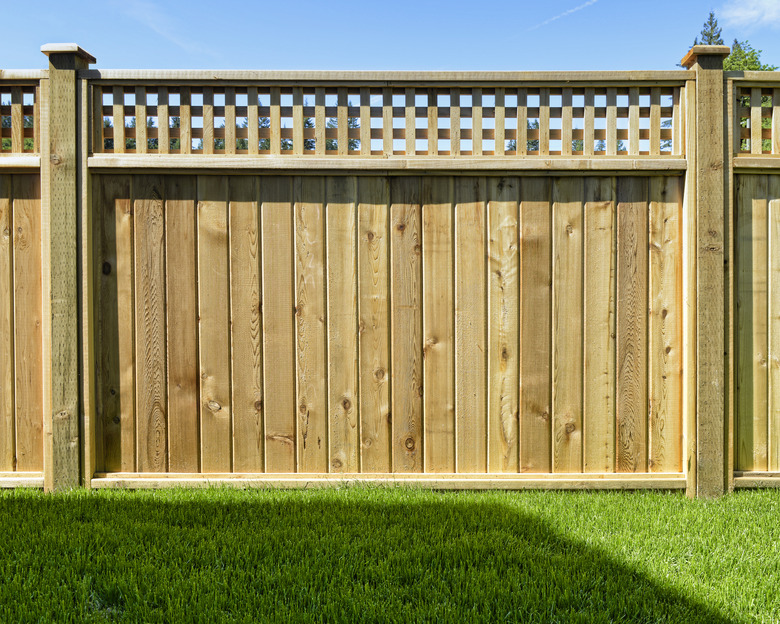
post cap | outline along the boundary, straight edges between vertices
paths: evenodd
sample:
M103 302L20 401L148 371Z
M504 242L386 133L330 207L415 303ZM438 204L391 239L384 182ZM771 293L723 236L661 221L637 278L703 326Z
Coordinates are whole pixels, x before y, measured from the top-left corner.
M694 45L681 61L681 65L689 69L696 61L699 56L709 55L712 56L720 56L725 57L729 55L731 51L729 46L721 45Z
M78 57L83 59L92 64L96 63L96 58L87 52L78 45L74 43L50 43L41 46L41 52L48 57L52 54L74 54Z

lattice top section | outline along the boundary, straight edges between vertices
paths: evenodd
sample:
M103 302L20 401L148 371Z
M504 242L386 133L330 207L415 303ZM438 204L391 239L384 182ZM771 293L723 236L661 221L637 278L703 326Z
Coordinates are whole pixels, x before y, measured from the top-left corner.
M680 86L485 87L299 86L237 86L215 87L195 85L103 85L95 82L93 94L93 153L215 154L353 156L540 156L670 156L682 154L680 99Z
M12 85L0 83L0 155L31 153L39 153L38 139L39 131L37 85Z
M751 86L736 86L734 90L735 96L735 104L734 154L780 154L780 88L774 88Z

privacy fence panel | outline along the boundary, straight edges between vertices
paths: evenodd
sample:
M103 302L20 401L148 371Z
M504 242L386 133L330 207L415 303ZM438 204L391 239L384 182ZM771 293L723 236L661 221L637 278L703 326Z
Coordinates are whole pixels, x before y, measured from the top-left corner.
M93 177L96 347L97 471L152 473L615 473L682 473L682 179L676 176L620 177L289 175L103 175Z

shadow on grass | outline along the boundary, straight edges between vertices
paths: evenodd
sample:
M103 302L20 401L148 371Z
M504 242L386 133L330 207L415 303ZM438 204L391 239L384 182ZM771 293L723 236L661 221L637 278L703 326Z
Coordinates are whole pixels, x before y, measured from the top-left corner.
M655 582L597 550L564 538L535 518L512 507L477 497L365 491L288 493L277 492L235 493L222 490L206 495L196 492L80 494L48 498L38 494L0 495L0 530L7 538L0 554L0 621L144 621L445 622L728 622L721 615Z

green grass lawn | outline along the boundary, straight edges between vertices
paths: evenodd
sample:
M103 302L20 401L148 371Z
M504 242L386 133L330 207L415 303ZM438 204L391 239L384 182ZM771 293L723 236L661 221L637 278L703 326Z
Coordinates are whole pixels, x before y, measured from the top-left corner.
M445 493L397 488L350 488L301 491L172 490L155 492L77 492L52 496L33 491L0 492L0 622L88 621L171 622L482 622L780 622L780 491L743 491L713 502L690 501L679 494L587 492Z

